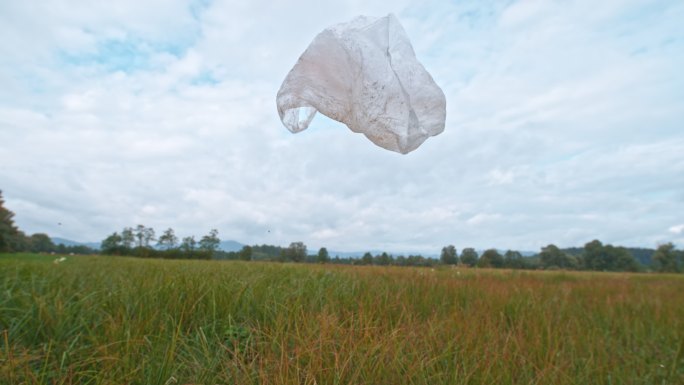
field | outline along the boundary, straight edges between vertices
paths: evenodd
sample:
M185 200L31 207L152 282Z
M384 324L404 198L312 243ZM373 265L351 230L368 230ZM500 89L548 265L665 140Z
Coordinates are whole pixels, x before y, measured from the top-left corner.
M54 264L52 256L24 255L0 255L0 384L9 384L518 384L684 384L684 277L669 275L545 272L437 268L361 267L240 262L148 260L112 257L68 257L64 263Z

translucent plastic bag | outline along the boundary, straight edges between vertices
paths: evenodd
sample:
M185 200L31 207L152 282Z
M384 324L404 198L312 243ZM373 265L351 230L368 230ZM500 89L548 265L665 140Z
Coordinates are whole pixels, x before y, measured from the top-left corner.
M308 128L317 111L348 126L353 132L362 133L375 144L383 148L404 154L416 149L429 137L441 133L444 129L446 110L446 102L444 94L417 59L406 33L393 14L380 18L358 17L351 21L333 26L318 34L286 77L277 95L278 112L284 125L294 134Z

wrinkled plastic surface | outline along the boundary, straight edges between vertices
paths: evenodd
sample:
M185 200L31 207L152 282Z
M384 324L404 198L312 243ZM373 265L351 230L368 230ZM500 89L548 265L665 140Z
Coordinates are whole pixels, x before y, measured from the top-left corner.
M417 59L406 33L393 14L380 18L358 17L351 21L333 26L318 34L286 77L277 95L278 112L283 123L291 132L296 133L308 128L317 111L348 126L353 132L362 133L375 144L383 148L404 154L416 149L429 137L441 133L444 129L446 110L446 102L444 94Z

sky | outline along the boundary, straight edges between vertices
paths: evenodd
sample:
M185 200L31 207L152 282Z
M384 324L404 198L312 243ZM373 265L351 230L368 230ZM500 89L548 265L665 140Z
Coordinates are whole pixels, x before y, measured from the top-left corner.
M77 241L99 241L124 227L145 224L161 232L171 226L179 236L201 236L216 228L221 239L250 244L303 242L311 249L438 253L443 246L533 250L552 243L562 247L581 246L594 239L615 245L653 247L668 241L684 247L684 73L684 1L591 0L543 1L347 0L231 1L121 0L112 2L7 0L0 4L0 188L17 225L28 234L40 232ZM316 34L327 27L361 15L382 16L394 12L408 34L418 58L447 96L446 130L406 156L387 151L325 116L317 115L309 129L293 135L279 121L274 98L284 78Z

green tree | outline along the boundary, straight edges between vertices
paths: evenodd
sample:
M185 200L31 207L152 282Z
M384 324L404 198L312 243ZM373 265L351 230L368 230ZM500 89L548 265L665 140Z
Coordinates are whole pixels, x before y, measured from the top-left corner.
M373 264L384 266L389 265L392 263L392 258L388 253L384 252L375 256L373 259Z
M144 244L146 227L144 225L140 224L136 226L136 227L133 231L134 236L137 241L137 247L141 248Z
M307 257L307 249L306 245L302 242L291 242L289 247L283 250L284 258L286 261L301 262L305 261Z
M238 256L239 259L244 261L248 261L252 260L253 252L253 248L250 246L246 245L239 251Z
M184 253L186 253L189 258L192 258L194 252L197 246L197 243L194 236L188 236L190 237L185 237L183 238L181 243L180 248Z
M148 247L147 248L151 247L151 243L155 240L155 232L153 228L149 227L146 227L144 231L143 241L144 247Z
M584 245L583 262L585 268L589 270L593 270L600 271L608 270L609 261L606 255L604 245L598 240L594 240L589 242Z
M328 252L326 248L325 247L321 247L318 252L317 257L317 262L320 263L329 263L330 261L330 257Z
M201 238L199 242L199 248L204 251L208 252L211 257L216 250L217 250L220 244L220 240L218 237L218 232L216 229L212 229L209 233Z
M504 255L504 267L512 269L521 269L525 267L524 261L522 256L520 252L511 250L508 250Z
M575 261L568 255L562 251L556 246L550 243L549 245L541 249L540 255L540 259L542 267L548 269L553 269L557 268L564 269L571 269L576 267Z
M110 235L101 242L101 253L106 254L114 255L121 254L122 248L122 238L116 231Z
M2 195L2 191L0 191L0 252L7 252L18 251L20 243L19 238L23 236L14 223L13 218L15 213L4 207L4 201Z
M52 241L48 235L43 233L36 233L31 236L29 241L30 245L31 252L49 252L54 251L55 247L54 243Z
M622 247L615 247L608 245L609 252L612 256L615 271L627 271L634 272L639 271L641 267L639 263L631 253L626 248Z
M123 247L129 249L131 249L134 245L135 241L135 237L133 229L129 227L127 227L122 230L121 235L121 242Z
M448 245L448 246L443 247L441 252L440 259L443 264L450 265L457 265L458 263L458 257L456 248L452 245Z
M365 265L372 265L373 263L373 257L371 253L370 252L366 252L362 257L360 261L360 264Z
M157 245L166 249L167 250L175 248L178 243L178 239L175 234L173 228L168 228L158 239Z
M582 257L584 268L591 270L602 271L637 271L639 267L638 263L629 251L622 247L614 247L611 245L604 245L597 239L585 244Z
M680 271L680 267L677 260L678 256L674 246L672 243L668 243L659 245L652 257L655 269L659 272L676 272Z
M498 268L503 267L504 261L503 257L500 255L496 249L488 249L481 255L477 265L480 267L489 267Z
M476 265L478 261L478 253L472 248L464 248L462 251L460 258L461 263L468 266L472 267Z

